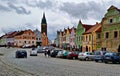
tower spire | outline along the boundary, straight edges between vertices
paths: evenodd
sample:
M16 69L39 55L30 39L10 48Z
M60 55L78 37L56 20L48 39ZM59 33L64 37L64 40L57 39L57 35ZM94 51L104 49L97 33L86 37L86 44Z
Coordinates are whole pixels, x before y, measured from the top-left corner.
M45 15L45 11L43 14L43 18L42 19L41 24L47 24Z

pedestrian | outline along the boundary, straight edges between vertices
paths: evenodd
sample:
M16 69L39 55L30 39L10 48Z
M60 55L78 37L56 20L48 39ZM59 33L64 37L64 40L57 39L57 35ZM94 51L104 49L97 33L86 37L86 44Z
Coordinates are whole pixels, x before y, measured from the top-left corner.
M46 48L44 52L45 58L47 54L47 52Z
M50 56L50 50L47 51L48 57Z

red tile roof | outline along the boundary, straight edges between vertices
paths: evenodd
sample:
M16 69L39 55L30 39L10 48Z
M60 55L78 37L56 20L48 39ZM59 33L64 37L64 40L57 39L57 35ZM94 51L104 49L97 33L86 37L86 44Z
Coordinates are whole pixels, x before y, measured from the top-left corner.
M7 38L11 38L15 36L18 32L16 31L12 32L10 32L2 36L2 37Z
M82 34L87 34L93 32L94 30L95 32L100 32L101 31L101 24L100 23L99 24L98 23L91 28ZM100 27L99 27L100 26ZM99 27L99 28L98 27ZM97 29L98 28L98 29ZM97 29L97 30L96 30ZM96 31L95 31L96 30Z
M85 24L82 23L80 19L79 22L79 24L83 24L82 25L85 29L85 31L89 30L92 26L93 28L93 25Z

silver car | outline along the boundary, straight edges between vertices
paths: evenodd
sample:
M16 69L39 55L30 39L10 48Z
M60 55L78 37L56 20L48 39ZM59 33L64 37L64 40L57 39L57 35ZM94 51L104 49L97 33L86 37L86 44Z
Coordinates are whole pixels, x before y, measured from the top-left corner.
M86 61L90 60L94 60L94 56L95 56L93 52L85 52L83 53L82 51L80 54L79 52L78 59L81 60L86 60Z
M30 49L30 56L37 56L37 50L36 49L32 49L31 51Z

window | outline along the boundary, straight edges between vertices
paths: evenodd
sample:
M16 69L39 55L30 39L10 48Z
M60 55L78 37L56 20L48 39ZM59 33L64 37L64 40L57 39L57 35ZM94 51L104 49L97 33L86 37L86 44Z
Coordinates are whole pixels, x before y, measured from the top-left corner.
M34 39L34 37L31 38Z
M109 34L110 33L106 32L106 38L109 38Z
M38 39L41 40L41 38Z
M113 23L113 19L110 19L110 23Z
M35 39L38 40L38 38Z
M86 35L86 41L88 41L88 37Z
M114 31L114 38L117 38L118 36L118 31Z
M91 35L89 35L89 41L91 41Z
M80 35L79 37L79 42L80 40Z
M34 44L34 41L31 42Z

